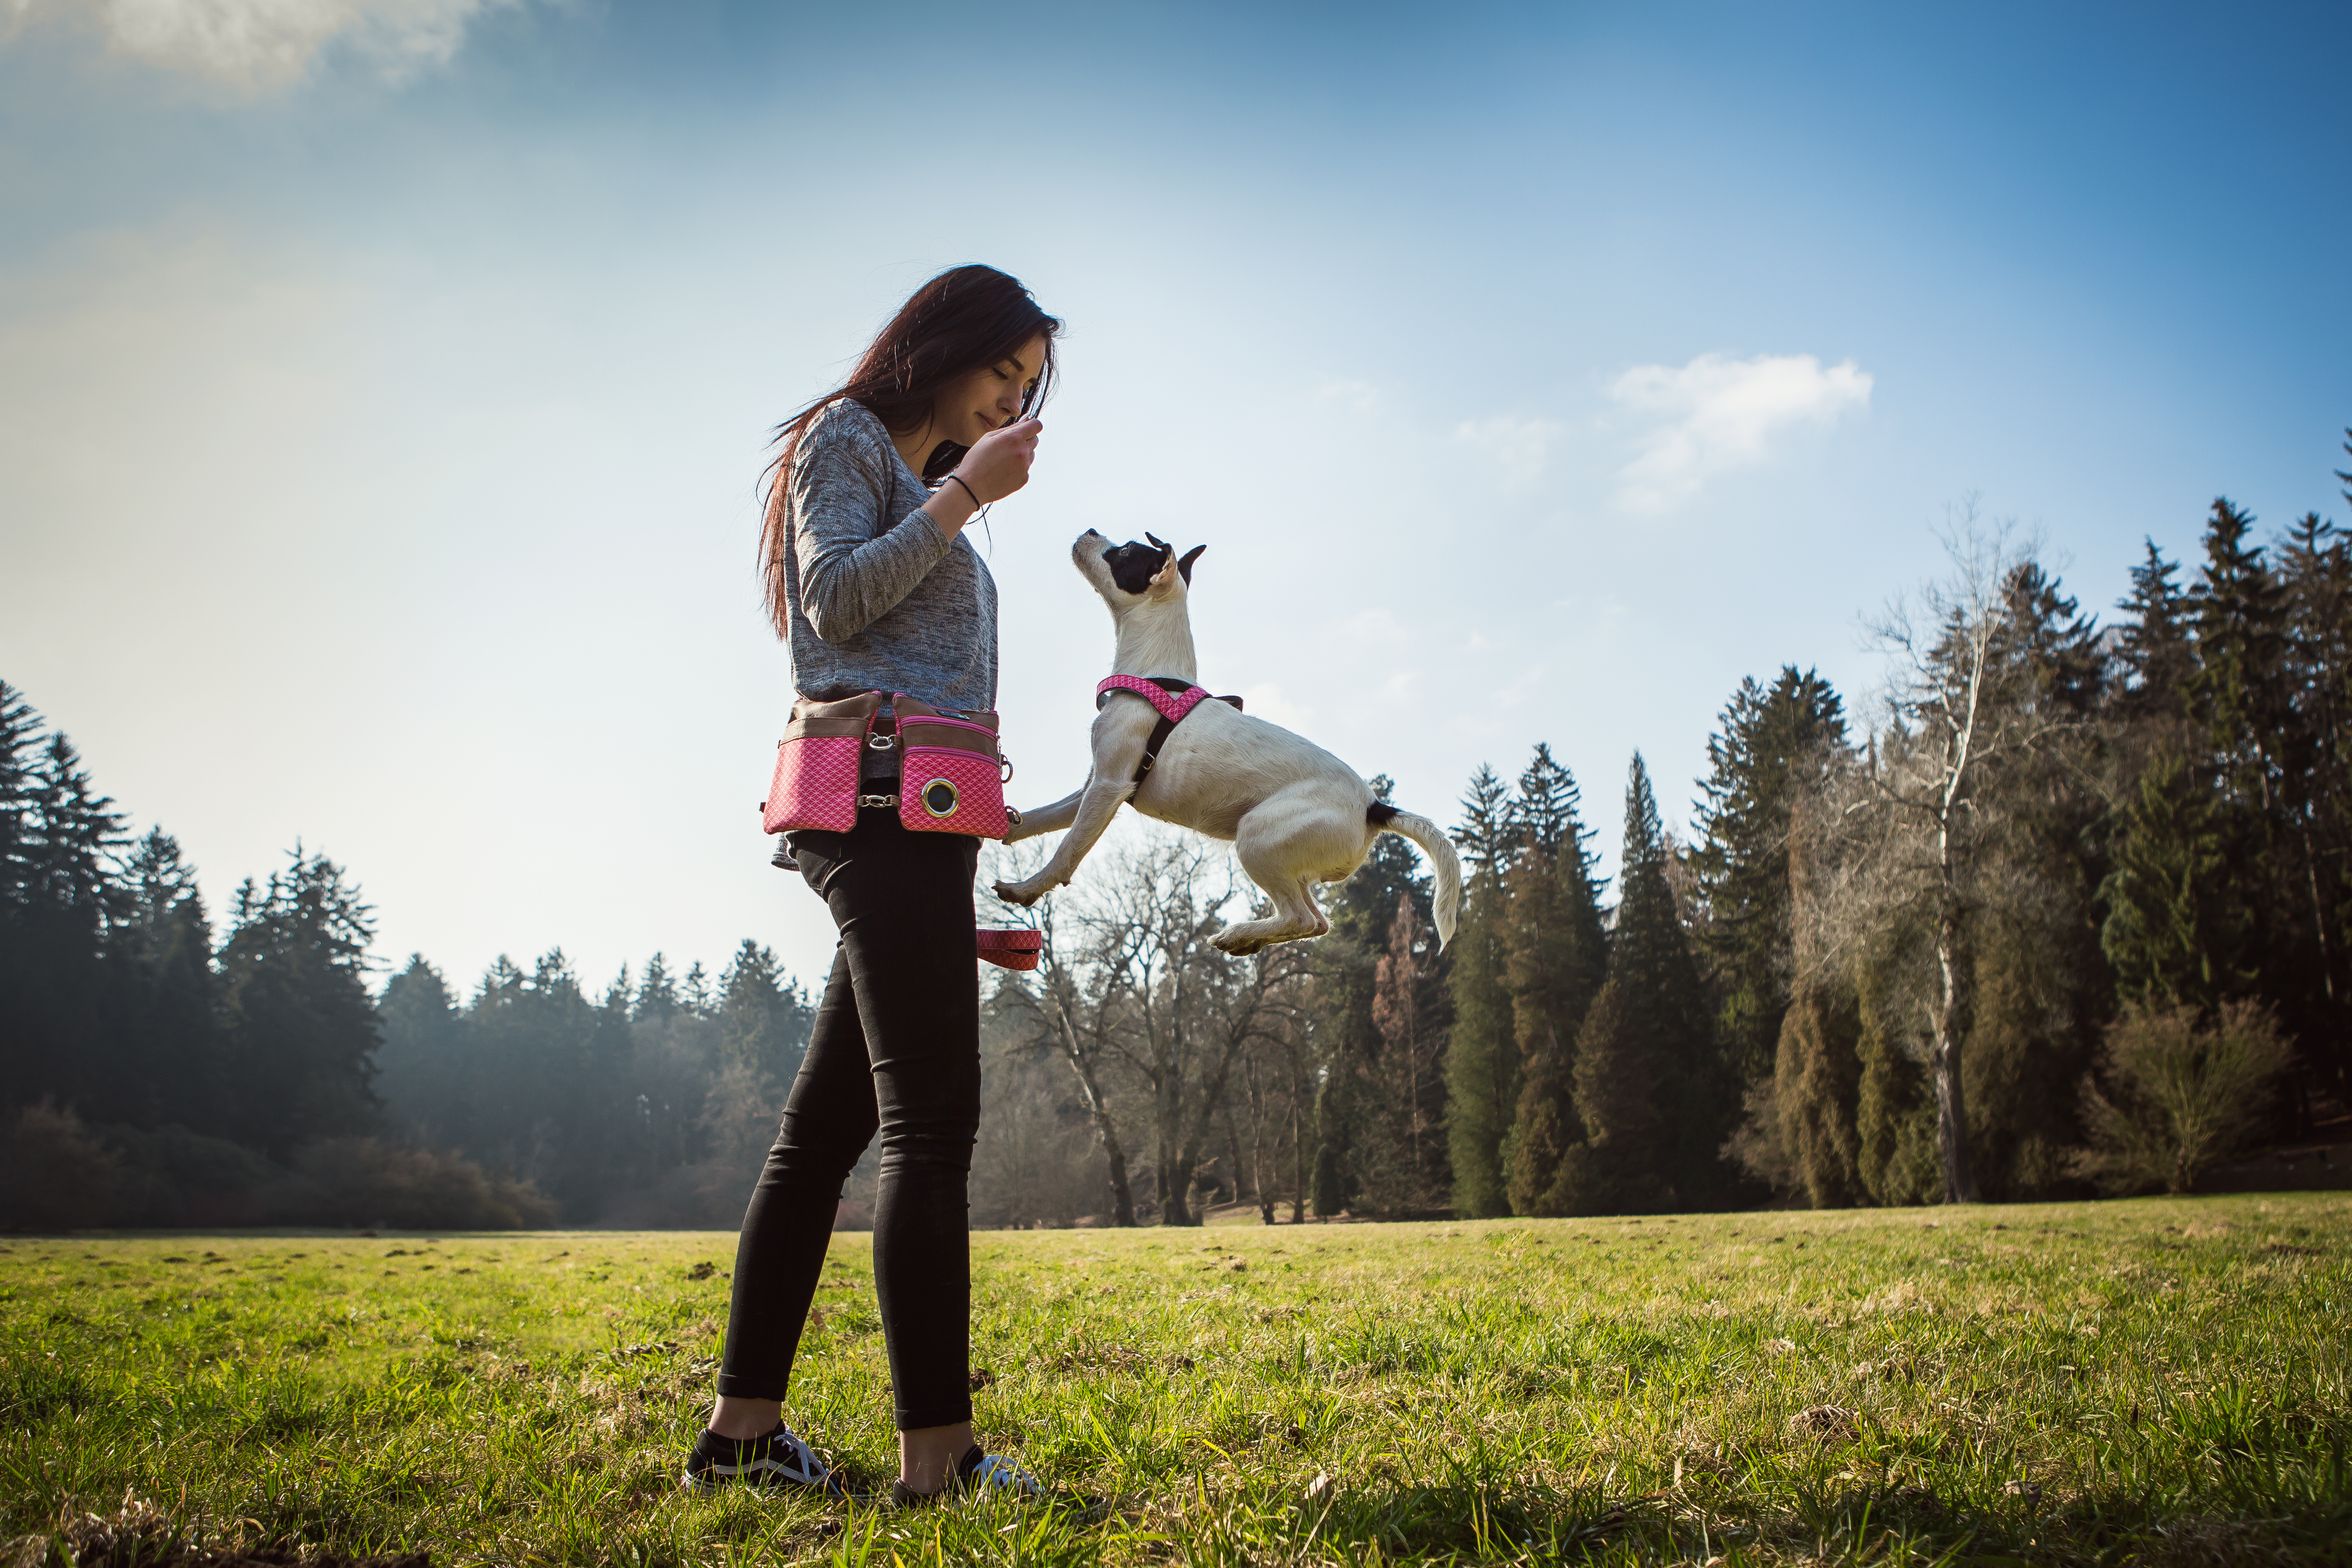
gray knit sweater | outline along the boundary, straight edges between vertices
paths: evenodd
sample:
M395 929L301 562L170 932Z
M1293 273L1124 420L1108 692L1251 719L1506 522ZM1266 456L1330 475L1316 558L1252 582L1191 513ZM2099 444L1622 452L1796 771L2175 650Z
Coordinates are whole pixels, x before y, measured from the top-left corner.
M902 691L950 711L993 710L997 678L997 597L993 579L966 536L950 540L921 507L930 493L898 453L879 419L861 405L845 399L827 407L804 431L787 476L792 543L785 560L793 684L801 696L831 701L870 690Z

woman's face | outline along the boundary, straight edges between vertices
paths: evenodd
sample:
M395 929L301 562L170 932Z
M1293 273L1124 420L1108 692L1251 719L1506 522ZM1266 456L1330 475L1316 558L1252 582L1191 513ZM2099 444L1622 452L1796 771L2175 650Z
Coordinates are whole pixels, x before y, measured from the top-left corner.
M940 392L933 405L930 435L968 447L987 432L1003 427L1019 418L1024 401L1036 385L1044 365L1047 340L1041 334L1021 347L1013 356L953 382Z

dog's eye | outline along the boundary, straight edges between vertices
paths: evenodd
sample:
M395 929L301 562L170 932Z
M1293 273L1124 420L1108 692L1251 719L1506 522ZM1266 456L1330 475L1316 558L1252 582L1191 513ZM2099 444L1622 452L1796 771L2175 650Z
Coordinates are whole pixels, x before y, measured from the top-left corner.
M1106 551L1103 559L1111 571L1115 583L1122 591L1131 594L1141 594L1147 591L1162 562L1161 553L1144 546L1129 543Z

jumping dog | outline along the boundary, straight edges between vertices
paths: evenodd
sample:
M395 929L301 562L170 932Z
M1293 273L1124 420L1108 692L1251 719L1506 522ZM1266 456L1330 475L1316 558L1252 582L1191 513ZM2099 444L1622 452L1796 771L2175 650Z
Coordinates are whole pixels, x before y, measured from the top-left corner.
M1204 545L1181 556L1157 538L1115 546L1090 529L1073 544L1073 562L1111 611L1115 630L1114 678L1099 689L1089 777L1084 789L1050 806L1023 813L1007 842L1068 828L1046 865L1023 882L995 883L999 897L1025 907L1071 878L1124 800L1153 818L1234 843L1244 869L1273 903L1270 915L1231 925L1213 942L1235 956L1327 933L1330 926L1312 893L1313 883L1342 882L1363 862L1378 832L1394 831L1420 846L1435 873L1434 918L1442 946L1454 936L1460 904L1461 867L1454 847L1435 823L1378 800L1363 779L1339 758L1302 737L1221 701L1202 701L1187 602L1192 570ZM1189 690L1185 697L1153 698L1139 689Z

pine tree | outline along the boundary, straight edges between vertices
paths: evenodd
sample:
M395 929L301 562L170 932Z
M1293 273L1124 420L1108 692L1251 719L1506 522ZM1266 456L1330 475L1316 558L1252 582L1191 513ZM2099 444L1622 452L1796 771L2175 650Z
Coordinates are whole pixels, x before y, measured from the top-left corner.
M657 950L647 962L632 1006L633 1021L665 1025L683 1006L677 983L669 973L664 955Z
M814 1015L797 988L790 985L773 951L746 937L721 977L718 1016L724 1056L729 1064L743 1068L780 1087L792 1082L809 1040Z
M2307 1066L2341 1100L2352 1100L2352 952L2347 952L2347 925L2352 923L2352 534L2308 512L2291 528L2280 549L2279 580L2284 600L2287 638L2284 674L2293 716L2283 793L2286 872L2304 963L2299 967L2295 1005Z
M122 845L122 821L112 801L96 791L76 749L64 735L54 732L10 762L16 778L0 782L12 797L11 908L0 955L0 1015L8 1021L0 1052L0 1087L16 1105L52 1096L65 1106L100 1115L120 1115L128 1083L108 1065L132 1014L130 979L111 959L110 930L128 909L112 865ZM36 720L19 700L4 743L22 748Z
M1507 1213L1505 1147L1513 1122L1519 1088L1519 1061L1510 998L1505 980L1500 882L1490 862L1473 862L1462 917L1447 956L1451 962L1449 984L1454 1017L1446 1051L1448 1155L1454 1178L1453 1207L1459 1218L1486 1218Z
M683 1010L692 1018L706 1019L715 1018L717 1009L717 999L703 965L698 960L690 967L678 989L678 1000Z
M1690 856L1707 915L1706 943L1725 991L1717 1026L1732 1067L1744 1082L1772 1071L1793 978L1790 858L1793 804L1801 791L1817 785L1846 740L1841 700L1818 673L1784 666L1769 689L1747 677L1724 710L1719 731L1707 742L1711 773L1702 783L1698 841Z
M1777 1145L1763 1162L1776 1189L1799 1187L1816 1208L1853 1206L1869 1200L1860 1172L1861 1141L1857 1120L1862 1075L1860 1005L1850 967L1823 923L1824 904L1834 884L1823 879L1824 860L1837 852L1823 825L1839 815L1837 793L1852 776L1843 759L1790 806L1786 861L1791 935L1790 959L1794 977L1776 1049L1774 1072L1762 1105L1766 1125L1743 1131L1742 1143L1751 1143L1759 1131ZM1758 1105L1759 1090L1750 1090L1749 1104Z
M186 862L177 840L159 828L152 830L135 842L121 866L127 912L119 933L126 950L148 964L160 963L179 940L174 916L192 904L201 911L202 900L195 872Z
M1575 1213L1700 1206L1717 1197L1725 1180L1717 1153L1731 1128L1724 1083L1709 1060L1704 997L1695 959L1677 915L1666 869L1669 851L1645 767L1637 753L1630 769L1622 887L1608 977L1577 1038L1574 1106L1591 1149L1588 1159L1564 1161L1556 1190L1559 1210Z
M70 940L95 955L102 931L121 908L121 891L110 873L110 862L123 844L123 821L111 800L96 792L78 751L64 734L52 734L42 747L32 774L28 834L23 847L26 906L45 913L72 933Z
M0 919L23 909L28 901L30 814L33 807L35 767L43 725L39 715L17 689L0 680Z
M2143 563L2131 569L2132 591L2116 606L2126 616L2116 635L2116 655L2124 685L2117 702L2120 714L2126 720L2179 720L2184 716L2196 661L2189 596L2173 581L2179 565L2165 559L2152 539L2148 539Z
M377 1008L383 1036L373 1089L396 1124L410 1128L433 1145L475 1152L483 1145L475 1116L479 1092L476 1080L480 1055L470 1048L468 1024L440 972L417 953L387 984Z
M1560 826L1548 849L1537 841L1512 862L1507 873L1507 978L1513 998L1517 1037L1523 1068L1540 1053L1563 1050L1571 1042L1607 972L1609 952L1599 904L1604 880L1594 875L1598 857L1586 849L1592 833L1579 820L1577 787L1562 771L1565 786L1555 820Z
M2281 674L2287 650L2284 595L2259 546L2248 542L2254 518L2222 497L2214 502L2203 542L2207 559L2190 599L2197 620L2198 669L2189 683L2192 703L2221 762L2226 785L2254 820L2251 826L2263 839L2274 804L2288 705Z
M1528 1064L1508 1145L1508 1199L1511 1212L1521 1216L1555 1217L1579 1212L1595 1182L1581 1160L1589 1152L1585 1128L1575 1107L1574 1051L1565 1049L1544 1053Z
M1375 1208L1387 1213L1423 1212L1445 1205L1452 1182L1445 1130L1448 1109L1444 1071L1445 994L1434 931L1412 896L1398 896L1385 946L1375 963L1370 1018L1381 1043L1374 1085L1378 1114L1369 1120L1376 1132L1366 1172Z
M595 1009L586 1051L587 1074L594 1088L577 1111L587 1146L594 1151L574 1201L593 1217L602 1214L620 1190L646 1182L657 1173L656 1154L648 1125L652 1103L638 1086L639 1061L631 1014L635 994L625 963ZM800 1040L800 1054L805 1055L806 1032ZM803 1001L796 988L790 993L796 1002Z
M1549 862L1576 831L1575 810L1580 797L1570 771L1551 756L1548 743L1538 743L1528 765L1519 777L1517 793L1505 804L1504 838L1517 851L1532 852Z
M1782 1017L1773 1087L1790 1156L1813 1208L1849 1207L1865 1200L1867 1194L1860 1175L1861 1140L1855 1119L1862 1081L1861 1023L1856 999L1843 987L1823 977L1797 985Z
M2036 560L2020 562L2002 581L2003 612L1991 644L1991 657L2002 666L2003 697L2033 714L2059 720L2079 720L2098 712L2104 704L2110 673L2095 621L2078 613L2078 604Z
M228 1087L236 1138L282 1160L304 1141L370 1130L378 1111L370 1086L382 1028L365 981L366 950L373 933L373 913L341 869L320 855L306 855L298 844L287 867L258 886L248 879L236 899L234 924L220 956L223 1009L227 1030Z
M501 955L486 972L466 1013L464 1039L475 1060L466 1080L469 1088L467 1155L496 1169L537 1185L574 1223L592 1217L611 1161L600 1116L619 1086L601 1082L590 1042L595 1031L595 1009L582 990L575 969L560 946L538 956L527 972Z
M113 937L129 985L123 1004L127 1025L116 1051L122 1082L114 1100L121 1118L148 1129L175 1123L206 1134L227 1125L230 1108L221 1101L218 1088L226 1067L212 963L214 938L195 875L173 837L156 828L137 841L122 868L126 909Z
M1379 1127L1395 1113L1378 1087L1385 1080L1384 1044L1372 1013L1378 963L1402 900L1412 900L1422 925L1430 924L1430 890L1412 849L1394 835L1379 835L1364 863L1340 887L1328 912L1332 929L1311 954L1320 1019L1315 1035L1321 1053L1321 1081L1316 1098L1313 1199L1318 1215L1332 1215L1365 1203L1378 1204L1407 1188L1371 1166L1391 1143ZM1393 785L1384 774L1370 780L1376 799L1387 800Z
M1521 1090L1515 1117L1507 1188L1516 1213L1545 1213L1564 1152L1582 1139L1571 1103L1576 1040L1608 973L1609 953L1599 906L1601 881L1594 875L1595 858L1586 847L1591 834L1580 820L1580 794L1571 776L1540 747L1522 780L1540 789L1540 807L1521 810L1522 847L1505 870L1505 977L1512 999Z
M42 727L41 718L17 689L0 681L0 1113L36 1102L48 1087L47 1043L42 1013L41 967L31 946L30 852L33 771Z
M2002 831L1984 850L1995 873L1981 905L1969 916L1973 1000L1963 1071L1971 1169L1983 1196L1999 1201L2057 1197L2075 1188L2064 1167L2064 1151L2082 1138L2076 1084L2094 1059L2110 998L2096 938L2095 890L2107 869L2099 847L2107 799L2087 782L2105 772L2109 662L2097 626L2037 563L2020 562L2002 580L2003 612L1990 645L1988 696L2030 740L1987 768L1985 806L2001 816Z
M1493 872L1508 851L1510 805L1506 788L1489 765L1481 762L1470 779L1469 791L1462 800L1463 820L1451 833L1471 870Z
M2136 797L2126 806L2115 847L2115 864L2100 892L2108 910L2100 938L2122 997L2148 1008L2189 1006L2208 1018L2223 999L2243 994L2252 976L2242 964L2252 917L2228 864L2223 833L2209 791L2197 783L2186 758L2174 754L2159 758L2143 772Z
M1925 946L1916 933L1887 936L1864 963L1859 995L1861 1033L1856 1051L1861 1065L1855 1115L1857 1173L1873 1203L1889 1207L1940 1202L1946 1196L1938 1139L1938 1110L1927 1071L1916 1056L1906 1026L1915 1002L1895 980L1902 948Z
M2197 619L2198 671L2190 683L2192 718L2200 725L2220 793L2218 804L2226 857L2253 918L2248 951L2256 956L2255 997L2269 1005L2298 1048L2297 1103L2305 1117L2314 1080L2340 1074L2347 1057L2330 1033L2339 1003L2327 994L2332 970L2326 894L2315 899L2311 883L2324 877L2342 878L2342 865L2325 867L2308 812L2312 752L2305 727L2310 709L2298 702L2292 601L2262 547L2251 543L2252 516L2221 499L2213 504L2203 541L2206 558L2190 596Z

